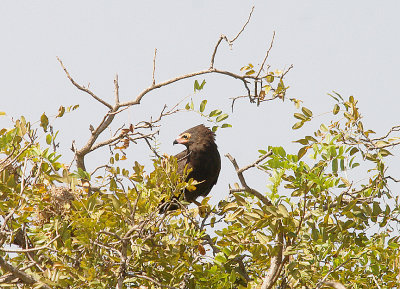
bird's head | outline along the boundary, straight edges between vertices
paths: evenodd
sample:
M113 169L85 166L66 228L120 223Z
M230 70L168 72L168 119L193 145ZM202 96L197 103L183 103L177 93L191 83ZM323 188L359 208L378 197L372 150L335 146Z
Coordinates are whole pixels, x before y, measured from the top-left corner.
M196 126L187 130L182 133L174 140L173 144L182 144L186 146L188 148L194 144L213 143L214 143L215 134L208 128L201 124L201 125Z

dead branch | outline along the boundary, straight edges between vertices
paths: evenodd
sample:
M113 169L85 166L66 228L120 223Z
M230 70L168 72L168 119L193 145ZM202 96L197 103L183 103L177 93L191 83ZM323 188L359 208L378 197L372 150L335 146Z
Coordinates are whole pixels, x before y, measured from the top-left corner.
M114 81L114 85L115 101L116 105L120 104L119 103L119 87L118 78L118 74L116 74Z
M152 85L155 85L155 77L156 61L157 49L155 49L154 53L153 64L152 79Z
M237 34L232 40L229 40L226 35L221 35L217 42L217 43L214 48L211 59L210 69L213 69L214 67L214 63L216 54L219 46L223 39L224 40L228 43L228 45L231 47L233 43L240 35L243 32L250 20L253 12L254 10L254 6L253 6L246 22L242 27L240 31Z
M99 102L101 103L110 109L112 109L112 105L108 103L94 94L92 91L85 87L80 85L74 81L74 80L70 75L68 71L59 57L57 57L57 59L62 67L68 78L74 86L80 90L85 92L90 95Z
M270 46L267 51L262 63L258 72L256 76L258 78L260 74L264 67L266 61L273 46L273 44L275 37L275 30L273 33L272 39L270 43Z

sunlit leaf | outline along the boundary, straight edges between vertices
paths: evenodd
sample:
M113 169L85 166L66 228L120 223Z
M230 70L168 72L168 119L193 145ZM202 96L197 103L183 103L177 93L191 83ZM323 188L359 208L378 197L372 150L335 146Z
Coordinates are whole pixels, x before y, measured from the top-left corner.
M305 122L301 121L296 123L292 126L293 131L294 130L298 129L302 127L304 123Z
M200 105L200 112L203 112L205 109L207 102L207 100L203 100Z
M336 115L340 110L340 106L337 104L336 103L333 110L333 114Z
M305 116L310 117L308 118L312 117L313 113L312 115L312 111L305 107L302 107L302 112L303 112Z
M230 116L226 114L221 114L223 115L219 115L216 119L217 122L220 122L228 118Z

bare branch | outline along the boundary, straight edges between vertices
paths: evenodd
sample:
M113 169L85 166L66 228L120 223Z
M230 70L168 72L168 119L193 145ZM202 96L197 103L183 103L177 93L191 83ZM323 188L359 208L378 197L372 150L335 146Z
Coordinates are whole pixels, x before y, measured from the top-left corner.
M273 46L273 44L275 36L275 30L273 33L272 40L271 40L269 49L267 51L262 63L258 72L256 76L258 78L261 72L262 71L266 61Z
M87 88L76 83L70 75L68 71L59 57L57 57L57 59L61 65L68 78L74 86L78 88L78 89L87 93L90 95L99 102L101 103L110 109L112 109L112 105L111 105L97 96L90 90Z
M254 6L253 6L250 13L248 18L246 22L236 36L231 40L229 40L226 36L222 34L218 40L214 48L214 50L211 59L210 69L213 69L214 67L214 63L216 54L219 46L223 39L224 40L225 40L231 48L233 42L237 39L244 30L247 25L249 22L251 17L254 10Z
M255 7L256 6L252 6L251 12L250 13L246 22L243 26L242 28L236 36L231 40L230 39L230 43L233 43L240 35L244 30L245 28L248 24L250 20Z
M240 169L239 169L238 173L241 173L251 168L256 166L257 165L262 161L268 157L272 155L272 151L269 151L269 152L265 154L260 157L253 163Z
M156 61L157 50L156 48L154 52L153 63L152 79L152 84L154 87L155 83L155 77Z
M379 138L372 139L372 141L375 141L382 140L388 137L391 133L396 131L400 131L400 125L395 125L397 126L392 127L388 132L387 134Z
M222 41L222 40L226 40L229 44L229 41L225 35L221 35L217 42L217 44L215 45L213 53L211 59L210 69L213 69L214 67L214 63L216 54L219 46Z
M118 105L119 103L119 87L118 78L118 74L116 74L114 81L114 88L115 100L115 104Z
M253 164L249 166L247 166L248 168L240 169L235 159L228 153L228 154L224 155L230 160L233 165L235 169L239 179L242 185L248 192L256 197L260 200L266 205L268 206L272 205L271 201L259 192L256 190L249 187L246 182L243 175L243 171L253 166L255 166L258 160ZM261 160L259 162L263 160L261 158Z

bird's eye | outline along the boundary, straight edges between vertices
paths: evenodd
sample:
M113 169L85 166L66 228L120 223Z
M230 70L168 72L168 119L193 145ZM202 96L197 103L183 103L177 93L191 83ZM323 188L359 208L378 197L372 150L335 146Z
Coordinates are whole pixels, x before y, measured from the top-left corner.
M186 140L189 139L189 135L188 134L184 134L183 136L182 134L182 138Z

